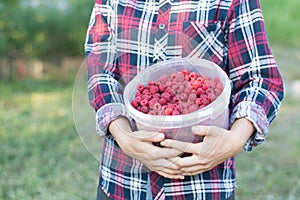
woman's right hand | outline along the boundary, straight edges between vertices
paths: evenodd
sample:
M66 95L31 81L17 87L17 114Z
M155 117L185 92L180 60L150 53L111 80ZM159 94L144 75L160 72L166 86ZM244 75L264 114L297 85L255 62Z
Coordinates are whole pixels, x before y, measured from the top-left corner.
M162 148L154 145L153 143L155 142L159 143L165 139L165 135L163 133L144 131L138 131L132 132L129 123L127 119L123 117L117 119L110 124L109 129L114 138L117 142L124 153L131 157L140 161L151 170L167 178L179 179L183 179L184 177L181 172L179 166L170 161L169 158L173 159L180 156L177 156L183 153L173 148Z

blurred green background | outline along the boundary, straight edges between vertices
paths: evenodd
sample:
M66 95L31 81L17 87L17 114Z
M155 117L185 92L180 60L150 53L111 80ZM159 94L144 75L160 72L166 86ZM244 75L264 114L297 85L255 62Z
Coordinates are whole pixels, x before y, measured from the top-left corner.
M84 59L84 41L90 13L93 5L93 1L73 0L1 0L0 5L0 157L0 199L95 199L98 174L99 156L96 135L89 139L82 135L86 131L90 134L90 124L86 124L89 128L77 127L75 122L81 122L77 115L72 110L74 82L76 73ZM300 39L298 31L300 27L300 0L292 0L287 2L280 0L261 0L269 41L285 81L286 97L277 118L271 126L267 141L250 153L242 152L237 156L237 176L238 180L237 199L279 199L299 200L300 192L300 139L298 135L300 128L300 89L297 81L300 77ZM86 144L87 140L91 140L91 147Z

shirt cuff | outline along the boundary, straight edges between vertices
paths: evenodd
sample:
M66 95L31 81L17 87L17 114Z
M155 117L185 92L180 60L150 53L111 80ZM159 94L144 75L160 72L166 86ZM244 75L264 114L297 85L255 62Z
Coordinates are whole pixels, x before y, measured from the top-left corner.
M247 119L252 122L256 130L250 137L244 146L244 150L246 151L250 151L254 148L253 147L257 146L265 141L266 135L267 137L269 123L266 115L262 107L252 102L251 102L244 101L239 103L236 107L234 107L230 120L230 124L233 124L236 119L245 117Z
M111 122L116 119L122 116L123 116L127 117L126 112L125 105L121 103L108 103L110 104L106 104L99 109L98 110L96 113L96 131L98 135L103 136L104 136L108 134L108 127Z

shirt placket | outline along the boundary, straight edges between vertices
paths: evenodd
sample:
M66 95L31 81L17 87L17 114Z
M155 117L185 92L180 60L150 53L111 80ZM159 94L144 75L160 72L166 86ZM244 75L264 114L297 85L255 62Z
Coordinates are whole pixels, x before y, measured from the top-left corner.
M168 34L169 24L171 5L169 1L170 0L159 0L158 5L158 14L156 24L156 30L154 40L154 56L153 61L156 62L166 60L167 54Z
M153 61L156 62L162 61L166 60L167 56L168 35L170 16L171 5L169 1L170 0L159 0L158 3L158 14L156 24L156 28L154 40L154 56ZM165 198L163 186L164 182L164 178L155 172L150 172L150 182L152 194L153 199L158 200L166 199Z

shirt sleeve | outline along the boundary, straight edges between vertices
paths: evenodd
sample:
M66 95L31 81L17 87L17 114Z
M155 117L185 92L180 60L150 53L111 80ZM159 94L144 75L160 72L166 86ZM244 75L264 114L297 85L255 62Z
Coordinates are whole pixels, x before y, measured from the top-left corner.
M246 117L254 124L256 131L248 140L244 147L245 151L251 151L253 147L263 143L268 133L268 127L275 118L283 98L283 82L279 71L269 46L267 39L262 11L260 5L259 0L234 0L230 9L229 14L228 45L228 56L229 74L232 85L232 101L233 109L230 121L232 124L237 118Z
M91 16L86 39L85 46L86 59L88 74L88 92L90 104L96 112L96 129L98 134L102 136L106 135L109 123L120 116L125 115L125 111L122 94L124 85L122 83L117 66L117 57L114 33L114 30L112 24L114 24L114 13L111 6L104 0L96 0Z

